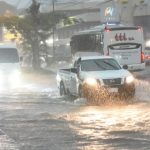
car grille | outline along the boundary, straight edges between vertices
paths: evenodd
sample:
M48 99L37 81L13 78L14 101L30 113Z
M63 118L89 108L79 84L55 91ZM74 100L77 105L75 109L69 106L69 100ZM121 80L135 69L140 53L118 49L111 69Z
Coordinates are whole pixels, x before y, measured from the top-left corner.
M117 78L115 79L103 79L104 85L108 86L119 85L121 84L121 78Z

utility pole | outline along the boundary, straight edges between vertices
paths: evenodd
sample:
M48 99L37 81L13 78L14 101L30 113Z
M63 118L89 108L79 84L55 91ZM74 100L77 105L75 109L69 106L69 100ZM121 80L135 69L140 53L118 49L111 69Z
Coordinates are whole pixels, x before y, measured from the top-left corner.
M55 46L54 42L55 38L55 0L52 0L52 5L53 19L53 29L52 30L53 34L52 32L53 44L53 57L55 57Z
M3 41L3 25L0 25L0 41Z

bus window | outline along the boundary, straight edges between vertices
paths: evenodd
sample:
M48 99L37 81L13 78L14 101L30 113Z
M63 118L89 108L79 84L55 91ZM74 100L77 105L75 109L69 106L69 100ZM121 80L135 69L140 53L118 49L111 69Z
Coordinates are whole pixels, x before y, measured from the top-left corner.
M78 35L73 37L71 41L71 49L73 53L79 51L98 51L100 48L100 35L94 34L84 34L82 35Z
M86 34L76 35L72 37L70 45L71 46L71 50L73 54L76 52L81 51L92 52L90 51L95 52L101 52L99 53L104 54L103 49L104 45L103 41L104 37L103 34L98 34L100 33L95 34L94 32L93 34L89 33L91 34Z
M96 51L102 53L100 54L104 54L103 49L103 35L101 34L97 34L96 37Z

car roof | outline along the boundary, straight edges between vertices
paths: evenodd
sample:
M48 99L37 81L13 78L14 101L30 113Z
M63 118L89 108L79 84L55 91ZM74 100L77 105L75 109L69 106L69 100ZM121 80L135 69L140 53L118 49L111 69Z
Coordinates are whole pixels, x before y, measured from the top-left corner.
M73 60L76 61L80 58L82 59L80 60L87 60L100 59L115 59L113 57L101 55L102 56L87 56L77 57Z
M131 30L136 30L141 26L129 26L121 24L104 24L100 25L97 26L93 27L92 27L89 29L88 29L81 31L77 32L76 34L71 37L73 37L77 35L83 35L86 34L84 35L89 34L98 33L106 29L113 30L128 30L133 29Z

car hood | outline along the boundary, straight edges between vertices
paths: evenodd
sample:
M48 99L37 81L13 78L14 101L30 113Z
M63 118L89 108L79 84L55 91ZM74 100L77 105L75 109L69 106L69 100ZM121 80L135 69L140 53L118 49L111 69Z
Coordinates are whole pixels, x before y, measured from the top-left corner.
M94 71L90 72L92 71L86 72L81 72L81 78L83 79L90 78L103 79L107 79L120 78L124 78L131 75L131 74L128 70L122 69L118 70L114 70L100 71Z

